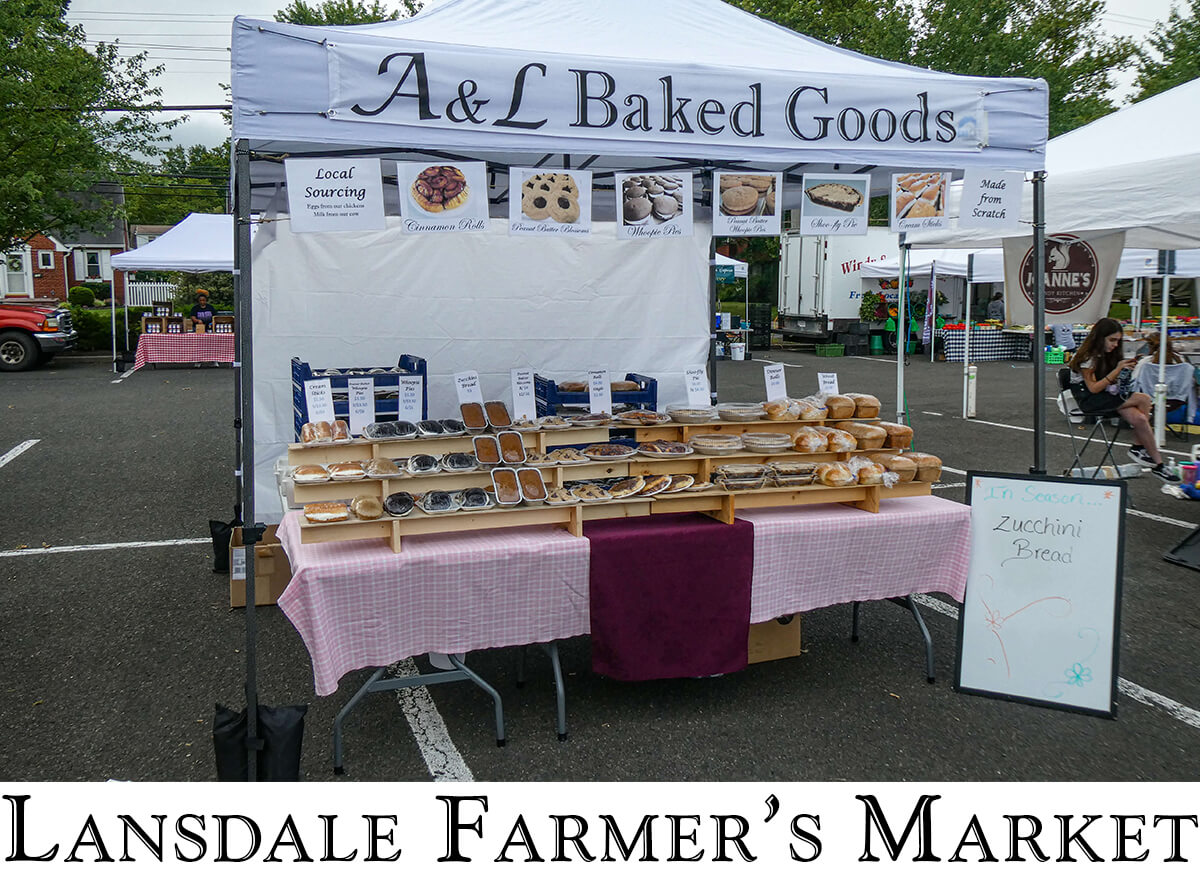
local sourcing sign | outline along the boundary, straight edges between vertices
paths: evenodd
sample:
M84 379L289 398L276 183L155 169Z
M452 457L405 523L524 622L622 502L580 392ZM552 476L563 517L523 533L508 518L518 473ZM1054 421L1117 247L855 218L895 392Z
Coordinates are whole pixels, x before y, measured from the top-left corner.
M395 47L356 43L329 44L330 119L450 129L490 130L498 135L529 133L572 140L601 136L645 144L719 143L793 149L807 143L816 148L848 147L887 150L945 150L947 154L976 151L985 140L986 125L978 83L954 80L917 85L851 77L823 81L818 78L802 80L787 72L738 75L723 67L675 69L612 59L579 61L505 50L482 53L474 47L421 45L425 50L395 51Z

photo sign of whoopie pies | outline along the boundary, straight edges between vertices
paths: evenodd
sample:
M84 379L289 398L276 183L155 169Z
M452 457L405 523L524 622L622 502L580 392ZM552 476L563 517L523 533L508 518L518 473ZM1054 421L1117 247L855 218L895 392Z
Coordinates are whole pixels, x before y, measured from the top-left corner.
M515 168L510 169L509 224L510 235L538 234L582 235L591 234L592 173L587 170L552 170L545 168Z
M832 236L837 235L866 235L868 227L870 188L870 175L861 174L804 174L802 178L803 196L801 200L799 229L802 235Z
M626 173L614 173L617 219L617 239L643 239L689 237L693 235L692 173L680 171L664 172Z
M451 164L437 164L426 162L397 162L397 172L403 232L411 233L482 232L488 228L488 198L486 164L482 162L462 162Z
M890 229L894 232L948 228L947 201L951 173L924 170L891 175L891 195L889 215Z
M720 236L779 236L781 232L782 190L782 174L749 170L734 172L714 172L714 191L713 234Z

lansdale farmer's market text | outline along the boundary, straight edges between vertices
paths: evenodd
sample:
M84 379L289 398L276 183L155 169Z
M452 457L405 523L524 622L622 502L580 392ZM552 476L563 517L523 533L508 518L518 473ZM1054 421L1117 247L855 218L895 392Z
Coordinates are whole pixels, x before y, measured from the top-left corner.
M873 794L857 794L839 809L857 808L853 819L839 821L817 809L784 810L796 802L770 795L754 810L716 814L685 808L640 815L562 813L529 815L516 811L494 812L488 794L435 795L441 833L411 823L419 816L411 801L373 814L291 815L281 808L255 815L202 812L124 814L117 808L74 815L29 793L3 795L12 822L5 848L7 863L108 862L188 863L193 862L393 862L423 869L434 856L437 863L648 862L762 863L776 869L781 863L822 861L840 868L851 856L859 862L1049 862L1188 862L1195 854L1197 814L1022 814L1017 807L1002 813L972 812L967 802L942 800L941 794L921 794L908 802L891 801L888 808Z

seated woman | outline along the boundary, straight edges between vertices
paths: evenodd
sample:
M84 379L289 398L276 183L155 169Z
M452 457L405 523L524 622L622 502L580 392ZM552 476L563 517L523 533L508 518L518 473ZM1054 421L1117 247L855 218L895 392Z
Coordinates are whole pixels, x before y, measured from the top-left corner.
M1161 374L1167 389L1167 406L1168 412L1186 405L1188 409L1187 419L1192 420L1196 404L1196 392L1195 371L1173 347L1168 337L1165 348L1165 369ZM1131 384L1133 389L1152 395L1160 378L1159 361L1160 337L1158 333L1146 334L1144 345L1145 356L1140 357L1133 371Z
M1132 358L1122 358L1121 347L1123 336L1121 323L1105 317L1095 324L1070 362L1072 391L1083 413L1104 416L1116 413L1130 425L1138 442L1129 449L1131 459L1165 481L1174 482L1179 480L1177 475L1165 468L1152 431L1149 417L1153 402L1149 395L1136 392L1123 399L1117 386L1122 372L1134 366L1136 361Z

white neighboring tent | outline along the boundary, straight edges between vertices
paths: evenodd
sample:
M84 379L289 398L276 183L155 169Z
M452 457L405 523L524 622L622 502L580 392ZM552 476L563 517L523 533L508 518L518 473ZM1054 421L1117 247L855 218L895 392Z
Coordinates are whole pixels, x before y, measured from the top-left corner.
M125 271L152 270L186 272L231 272L233 268L234 231L233 216L229 214L213 214L191 213L181 222L145 246L115 255L111 259L113 268Z
M947 249L916 249L910 252L908 269L911 276L927 276L934 261L938 274L960 277L967 276L967 260L969 255L975 254L972 272L972 283L1004 283L1002 249ZM1150 249L1126 249L1122 254L1117 276L1121 279L1158 276L1158 251ZM1175 278L1200 278L1200 250L1177 251ZM863 265L861 275L865 278L897 278L899 270L898 262L881 261Z
M1169 251L1200 248L1200 110L1200 79L1196 79L1052 139L1046 146L1046 228L1048 233L1071 233L1126 230L1125 246ZM1023 227L1005 234L983 230L951 230L909 234L908 243L923 247L991 248L999 246L1003 236L1028 236L1032 212L1032 193L1026 185L1022 209ZM952 215L958 215L958 202L952 190L949 207ZM953 186L961 196L961 184Z
M725 268L725 271L732 269L732 275L736 278L744 278L748 276L748 267L747 263L726 256L718 252L716 253L713 265L718 268Z

